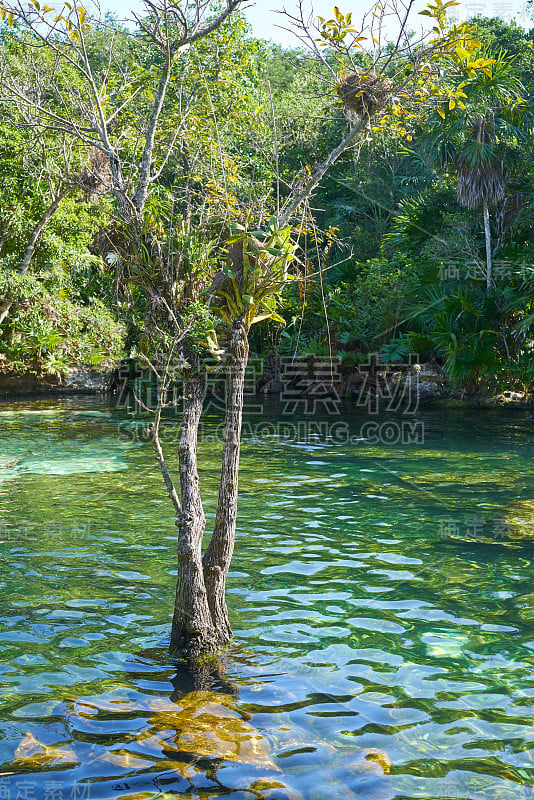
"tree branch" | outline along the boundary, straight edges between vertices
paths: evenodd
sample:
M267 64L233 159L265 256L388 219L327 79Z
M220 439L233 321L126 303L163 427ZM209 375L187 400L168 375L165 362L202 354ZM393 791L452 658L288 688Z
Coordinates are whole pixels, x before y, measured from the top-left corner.
M361 131L365 129L369 122L369 116L364 115L359 121L349 132L334 150L333 149L325 161L315 167L315 169L311 177L302 189L296 193L282 211L278 218L279 227L284 227L290 220L292 216L302 203L308 198L327 172L339 157L349 146Z

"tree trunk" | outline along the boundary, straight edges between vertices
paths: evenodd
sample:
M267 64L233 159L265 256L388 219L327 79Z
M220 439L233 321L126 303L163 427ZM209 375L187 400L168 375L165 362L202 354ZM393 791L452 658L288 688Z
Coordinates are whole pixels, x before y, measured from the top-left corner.
M72 187L65 187L59 194L45 211L33 229L29 239L20 265L18 269L18 275L23 276L27 273L39 238L45 226L55 213L64 198L72 191ZM5 320L11 308L13 301L12 295L8 293L0 305L0 325Z
M201 545L205 526L205 518L201 498L197 465L197 437L205 390L205 374L184 376L184 409L181 438L179 446L179 464L182 512L177 522L179 528L177 582L175 605L172 625L170 651L173 656L184 654L195 655L216 650L218 643L217 633L214 628L208 603L202 565Z
M4 321L8 314L13 303L13 299L12 294L8 293L0 304L0 325Z
M233 554L237 516L238 480L245 372L248 358L248 341L246 329L242 319L234 323L226 376L226 403L222 465L214 529L213 534L203 560L204 577L212 619L221 641L228 642L232 636L225 597L226 580Z
M492 283L492 263L491 240L490 220L488 204L484 201L483 210L485 238L486 260L486 282L487 292L490 291Z

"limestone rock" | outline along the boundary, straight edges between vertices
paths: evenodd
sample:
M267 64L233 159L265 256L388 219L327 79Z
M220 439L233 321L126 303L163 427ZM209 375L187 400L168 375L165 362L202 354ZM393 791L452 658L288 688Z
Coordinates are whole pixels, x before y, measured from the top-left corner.
M382 751L375 748L368 748L363 755L364 760L372 765L377 765L379 773L385 774L389 774L391 771L392 762L388 755Z
M63 380L60 376L44 375L39 376L29 373L17 374L13 372L0 372L0 394L12 394L16 395L35 394L51 394L75 392L81 392L91 394L100 393L105 390L108 377L108 373L92 369L77 368L71 367Z
M443 391L442 385L436 382L425 381L417 383L417 395L419 400L428 400L442 395Z
M126 699L112 699L104 697L86 698L75 703L73 709L75 715L87 719L102 713L107 715L111 712L121 714L144 710L150 716L148 725L127 750L123 749L106 754L103 759L126 769L141 769L147 766L140 763L142 759L149 759L149 765L164 769L174 769L186 778L190 763L203 758L257 765L279 773L279 769L270 757L270 745L263 735L249 723L235 707L235 696L211 691L192 691L176 701L166 697L146 697L139 703ZM187 754L185 761L181 754Z
M420 375L414 374L406 377L404 385L409 388L410 396L415 400L425 401L439 397L443 395L443 382L434 380L430 381L421 379Z
M166 753L186 752L199 757L220 759L264 766L277 770L276 766L269 756L270 748L266 739L234 708L235 700L231 696L216 692L200 691L193 691L181 698L173 707L156 710L144 737L139 737L138 743L152 746Z
M420 382L444 382L444 376L443 372L439 366L431 362L426 363L417 363L412 365L411 371L412 375L417 376Z
M105 385L105 373L94 370L75 368L71 368L65 378L64 387L65 391L71 391L93 393L99 393L104 391Z

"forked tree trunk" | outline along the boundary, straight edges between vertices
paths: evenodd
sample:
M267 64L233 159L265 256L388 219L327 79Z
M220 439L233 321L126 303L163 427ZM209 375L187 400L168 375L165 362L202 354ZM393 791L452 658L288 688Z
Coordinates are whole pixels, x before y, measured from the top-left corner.
M205 390L205 374L184 376L184 408L181 437L179 445L179 465L182 511L177 523L179 529L177 554L178 558L176 595L171 634L171 654L175 656L185 653L196 655L216 649L218 642L217 633L213 625L205 587L202 563L201 547L205 526L205 519L201 497L197 465L197 437Z
M484 201L483 208L484 227L485 237L486 261L486 283L487 291L490 291L492 283L492 263L491 240L490 220L488 204Z
M248 359L248 337L243 321L234 324L226 375L226 405L222 464L214 530L203 560L201 556L201 547L205 526L205 519L199 485L196 454L198 427L202 410L206 379L200 376L187 377L184 381L184 409L179 454L182 511L179 520L177 588L171 635L171 654L194 656L214 651L231 640L232 634L225 598L226 581L233 553L237 516L238 477L245 373Z
M245 324L240 320L234 323L229 353L230 356L226 374L226 404L222 464L214 530L203 560L204 576L211 616L222 644L231 640L232 634L225 598L226 581L234 549L237 515L238 481L245 373L248 359L248 339Z

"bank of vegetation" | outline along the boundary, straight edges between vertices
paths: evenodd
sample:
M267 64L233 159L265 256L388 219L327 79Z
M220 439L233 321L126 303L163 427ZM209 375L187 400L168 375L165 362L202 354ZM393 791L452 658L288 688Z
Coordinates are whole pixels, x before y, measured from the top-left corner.
M323 178L294 226L300 236L298 259L277 305L258 310L266 316L251 332L251 349L261 355L333 356L350 370L377 352L384 362L431 361L443 367L451 386L475 392L528 391L534 378L534 260L533 33L496 19L473 20L487 68L451 80L451 99L375 129L344 153ZM147 334L144 301L130 277L118 276L117 218L108 188L110 168L99 151L73 139L58 126L34 126L35 108L3 97L0 163L2 190L0 213L0 367L4 373L31 373L61 381L71 367L111 369L123 358L135 358ZM303 48L289 50L254 39L242 16L235 14L201 43L180 82L172 76L159 131L160 161L144 224L163 227L173 218L173 241L182 267L207 262L217 247L221 218L246 228L247 210L261 203L264 223L300 180L302 185L348 131L346 109L329 87L328 60L335 65L335 52L324 48L325 63L310 59ZM127 31L110 17L91 35L89 59L95 74L108 70L109 97L102 97L103 106L111 109L122 75L136 82L135 98L118 116L124 161L136 161L138 126L155 90L150 76L157 73L161 52L146 46L146 31ZM57 115L80 113L83 88L78 74L64 64L58 73L55 53L42 47L23 21L3 25L1 43L4 71L15 93L28 72L34 77L34 102L57 104ZM63 94L54 85L69 82L71 108L61 108ZM180 103L190 103L186 123L181 131ZM142 265L144 242L128 255ZM172 149L165 132L176 131ZM108 59L112 40L114 64Z

